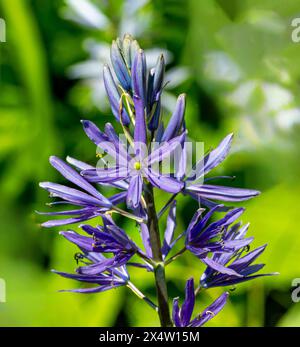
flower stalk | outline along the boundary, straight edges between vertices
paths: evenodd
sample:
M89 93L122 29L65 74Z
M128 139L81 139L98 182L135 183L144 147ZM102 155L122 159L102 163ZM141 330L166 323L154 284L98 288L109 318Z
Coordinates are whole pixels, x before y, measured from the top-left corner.
M151 184L147 184L145 191L145 199L147 207L148 217L148 227L153 258L156 263L154 270L155 281L157 294L158 304L158 311L160 322L162 327L169 327L173 325L171 320L168 299L168 294L165 275L165 270L162 255L160 236L159 231L159 227L155 205L153 193L153 188Z

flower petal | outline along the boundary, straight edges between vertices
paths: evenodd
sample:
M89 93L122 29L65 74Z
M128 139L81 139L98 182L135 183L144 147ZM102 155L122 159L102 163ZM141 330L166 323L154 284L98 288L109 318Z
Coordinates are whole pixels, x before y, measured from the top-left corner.
M167 192L173 193L177 193L183 189L184 185L184 183L179 181L174 178L162 175L157 174L156 172L152 171L149 169L144 169L144 172L149 182L154 186Z
M225 137L217 147L217 148L213 150L203 158L197 162L193 171L196 173L195 180L203 176L217 166L225 159L229 152L233 138L233 134L230 134Z
M231 187L220 186L210 185L205 184L203 185L191 185L186 188L186 190L191 191L197 193L201 197L218 200L225 201L237 202L247 200L256 196L260 194L260 192L253 190L239 188Z
M104 65L103 72L103 76L104 84L113 114L118 122L120 122L120 115L121 117L122 123L127 127L130 123L130 119L125 109L121 103L121 100L120 95L115 82L108 65Z
M173 240L175 230L176 226L176 200L171 204L169 213L167 219L167 223L164 235L164 240L163 242L162 253L164 259L168 254L171 249L171 244Z
M89 183L77 172L68 165L63 161L55 156L51 156L50 158L50 162L52 166L58 170L66 179L85 190L86 191L101 201L105 206L110 207L111 205L110 201L106 198Z
M174 112L173 113L167 126L162 138L162 142L171 140L173 138L178 135L179 132L182 126L185 110L185 103L186 95L182 94L178 97Z
M244 277L238 273L234 270L230 268L224 266L215 261L210 258L206 257L207 258L201 258L202 261L208 266L216 271L221 273L224 274L237 277Z
M186 135L186 132L183 132L182 134L176 137L169 141L162 144L157 148L149 155L147 159L149 166L157 162L163 161L163 160L171 155L178 147L182 145L182 143L185 139Z
M137 175L132 177L131 177L127 194L127 204L128 208L137 208L139 205L142 193L143 183L143 181L141 175Z
M180 314L181 318L181 321L183 326L187 326L190 322L194 307L195 303L194 284L194 282L193 277L186 282L185 293L185 299L182 306Z
M210 320L222 310L226 303L229 293L228 294L227 292L222 294L222 295L203 311L201 315L192 321L190 326L193 327L199 327L206 323L206 322Z
M128 168L126 167L121 167L117 166L119 167L107 168L97 168L85 170L82 171L81 174L84 177L89 181L95 183L113 183L127 178L129 174Z

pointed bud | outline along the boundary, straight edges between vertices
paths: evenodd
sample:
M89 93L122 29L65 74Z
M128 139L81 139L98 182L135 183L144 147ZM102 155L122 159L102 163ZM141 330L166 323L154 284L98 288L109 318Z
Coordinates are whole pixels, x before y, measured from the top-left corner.
M122 54L120 44L121 46L121 42L120 40L118 41L113 41L111 49L111 61L116 75L121 85L126 91L130 90L131 86L131 80L130 75L123 56Z
M161 102L159 98L159 101L155 102L154 106L153 104L153 110L152 108L153 115L152 115L148 125L148 129L151 131L155 131L158 127L160 119L161 111Z
M147 113L148 117L150 115L153 104L152 98L153 92L153 87L154 77L155 69L153 68L149 70L147 81Z
M183 122L185 110L185 104L186 94L182 94L178 97L175 109L171 117L167 127L162 138L162 141L168 141L174 137L178 134L181 128Z
M140 49L140 47L137 41L135 40L133 40L131 44L130 50L131 58L132 65L134 61L136 55Z
M144 51L140 49L137 53L133 62L132 69L131 74L132 72L132 83L133 95L134 95L140 98L143 102L143 107L145 107L146 103L146 72L147 74L146 60L145 56Z
M156 97L161 94L161 91L163 83L165 70L165 65L164 56L161 54L157 61L156 65L155 70L153 85L153 101L157 101Z
M115 117L119 122L120 120L120 95L108 65L105 65L103 69L103 76L106 92L108 96L112 111ZM123 109L121 110L122 122L126 126L130 124L130 119L126 111L123 106Z
M123 40L123 53L124 59L128 68L131 69L132 64L131 55L131 45L133 40L132 39L131 35L127 34L125 34Z

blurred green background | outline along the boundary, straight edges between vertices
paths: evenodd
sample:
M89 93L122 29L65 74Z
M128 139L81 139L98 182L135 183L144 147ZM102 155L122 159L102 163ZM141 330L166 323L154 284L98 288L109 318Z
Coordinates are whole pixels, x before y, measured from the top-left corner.
M124 288L97 295L88 295L57 293L58 289L74 288L78 284L51 274L50 269L73 271L76 265L74 258L76 248L60 237L56 230L41 229L38 224L45 220L35 214L33 210L46 210L47 194L38 188L38 182L44 180L63 181L49 165L48 158L52 153L62 157L70 155L91 163L95 163L95 149L83 133L79 119L90 119L102 127L105 122L113 120L108 109L101 79L102 64L109 58L108 46L116 36L129 32L138 38L142 47L148 50L149 63L157 52L163 51L167 57L169 83L164 100L165 113L169 114L174 104L175 96L182 92L188 93L186 120L191 139L205 141L206 149L215 146L229 131L236 134L231 156L215 173L238 176L232 184L262 190L261 196L245 204L247 211L242 219L252 223L248 234L255 236L255 245L269 244L261 259L267 263L265 271L280 271L280 276L259 279L236 287L226 307L209 325L214 326L300 326L300 305L291 301L291 281L300 276L300 231L298 226L300 186L299 152L300 148L300 44L292 41L292 19L300 16L300 4L298 0L152 0L100 0L96 1L80 0L0 0L0 17L5 19L7 34L6 43L0 43L0 197L0 278L5 279L7 288L7 303L0 303L0 326L138 326L159 324L156 315ZM182 294L185 280L193 275L197 281L204 267L191 255L166 268L171 298ZM186 227L196 205L184 197L178 204L178 231ZM138 270L132 276L132 281L150 296L154 296L152 275ZM220 293L221 289L213 289L198 298L197 309L201 309ZM167 196L158 192L159 206L163 204Z

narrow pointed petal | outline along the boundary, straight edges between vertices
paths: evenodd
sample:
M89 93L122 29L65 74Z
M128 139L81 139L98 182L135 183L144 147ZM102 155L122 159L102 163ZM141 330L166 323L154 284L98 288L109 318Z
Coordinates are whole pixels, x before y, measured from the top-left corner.
M194 284L194 282L193 277L186 282L185 293L185 299L182 306L180 314L182 323L183 326L187 326L190 322L194 307L195 303Z
M141 144L146 144L147 142L146 124L145 115L144 104L141 98L136 96L133 97L134 101L136 116L135 122L134 137L135 146Z
M141 197L142 193L142 189L143 185L142 177L140 175L136 175L136 176L131 177L127 194L127 204L128 208L137 208L140 202Z
M176 327L180 327L182 326L180 316L180 311L178 299L179 298L175 298L173 301L173 305L172 316L173 321Z
M50 156L50 161L51 165L59 171L66 179L85 190L86 191L101 201L107 206L111 206L111 204L107 198L106 198L89 183L77 172L64 162L60 159L54 156L52 156L51 158Z
M109 198L109 200L113 205L117 205L126 201L127 191L123 192L122 192L114 195Z
M126 179L128 177L129 173L128 168L126 167L115 167L111 168L98 168L94 169L84 170L80 174L90 182L100 183L111 183Z
M50 228L60 226L78 223L81 222L91 219L97 216L97 214L86 214L88 215L83 215L79 217L69 218L65 219L53 220L48 221L41 224L42 227Z
M213 150L201 160L196 164L196 169L195 167L196 175L196 179L197 179L201 176L203 176L221 163L227 156L230 150L233 138L233 134L230 134L225 137L217 147L217 148Z
M205 309L201 315L192 321L190 326L193 327L199 327L206 323L206 322L210 320L222 310L226 303L229 293L225 292L227 293L224 293L216 300L209 306Z
M66 231L64 232L60 232L60 235L64 236L66 239L75 244L79 247L89 252L93 251L93 239L90 237L83 236L76 233L72 231Z
M69 292L76 293L89 294L98 293L113 289L118 287L124 285L123 283L112 283L114 284L104 286L100 286L92 288L82 288L78 289L62 290L59 292Z
M184 185L184 183L177 180L171 177L166 176L157 174L156 172L152 171L149 169L145 169L144 172L147 177L148 181L154 186L160 189L170 193L177 193L183 189Z
M113 142L110 139L107 135L100 131L96 125L93 122L85 120L82 120L83 127L85 132L90 139L91 141L95 143L97 147L101 148L104 152L105 153L107 153L117 161L119 161L124 158L119 153L124 154L124 149L120 149L119 147L119 143ZM127 154L124 159L125 161L127 158Z
M267 245L265 245L260 247L248 253L244 256L243 257L238 259L231 264L231 268L235 270L235 271L239 271L242 269L247 267L248 266L257 259L260 254L264 251Z
M53 270L50 271L52 272L59 275L63 277L73 279L82 282L93 283L97 283L103 285L107 284L111 284L112 280L113 279L109 276L106 277L102 276L93 276L76 274L72 274ZM118 282L118 280L116 278L114 281ZM120 281L119 279L120 283L122 283L121 279Z
M207 257L205 258L201 258L202 261L207 265L216 271L227 275L239 277L244 277L232 269L224 266L218 263Z
M150 241L150 237L148 228L146 224L145 223L141 223L140 225L141 231L141 236L143 243L146 254L148 257L152 257L152 250Z
M175 177L180 180L184 178L186 174L187 160L187 152L185 142L183 145L182 151L180 154L179 160L175 158Z
M167 220L167 224L164 236L164 238L162 250L163 257L165 258L168 254L171 248L171 246L174 236L174 234L176 226L176 199L171 205Z
M120 165L127 162L129 160L129 156L125 148L123 142L122 144L121 140L115 131L113 127L110 123L106 123L105 126L105 133L110 141L113 143L116 149L116 152L121 156L119 159L119 155L116 159L117 159L117 165Z
M91 210L91 208L89 207L85 207L87 208L73 210L61 211L46 212L34 211L38 214L42 215L57 216L64 215L69 216L76 215L74 216L85 214L90 212Z
M206 232L206 233L210 233L210 231L214 230L220 227L224 227L223 228L228 226L234 222L240 217L245 210L244 208L237 208L230 211L222 218L217 221L212 223L207 227Z
M225 201L237 202L247 200L252 198L260 194L260 192L253 190L239 188L231 187L220 186L210 185L204 184L206 185L191 185L186 188L188 190L197 193L201 197L218 200Z
M99 145L103 142L105 142L109 141L107 135L100 131L98 127L92 122L87 120L82 120L81 122L83 126L83 128L86 134L92 142L94 142L97 146Z
M163 135L162 140L163 141L168 141L177 136L180 131L183 121L185 110L185 103L186 95L184 94L180 94L182 95L179 95L175 109L171 117L167 127Z
M50 182L41 182L39 185L40 187L45 189L50 192L53 197L59 197L65 200L75 204L82 205L89 205L103 207L107 207L107 208L111 207L111 203L107 204L104 202L88 194L83 192L76 189L70 188L66 186Z
M81 161L69 156L67 156L66 161L73 166L80 170L92 169L94 167Z
M163 161L165 158L170 157L173 152L177 149L177 147L181 146L185 139L186 133L187 132L183 132L182 134L176 137L169 141L162 144L151 153L148 158L148 164L151 165L157 162Z

